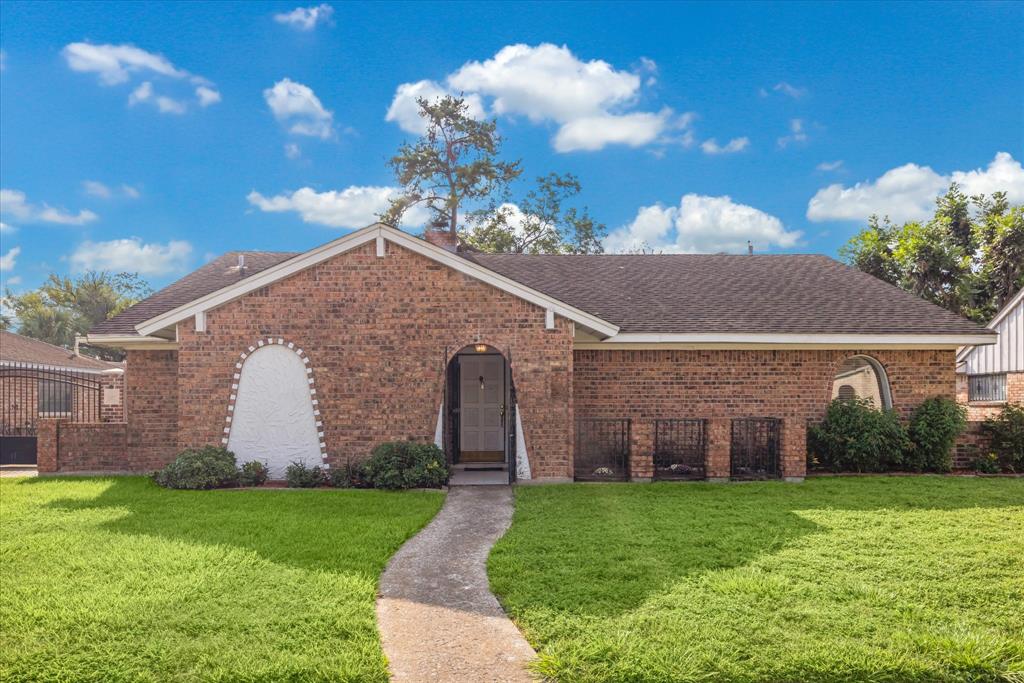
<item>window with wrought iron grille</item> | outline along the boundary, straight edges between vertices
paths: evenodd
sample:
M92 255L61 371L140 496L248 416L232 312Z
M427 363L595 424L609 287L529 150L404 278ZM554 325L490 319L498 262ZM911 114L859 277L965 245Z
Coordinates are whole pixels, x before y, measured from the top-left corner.
M1001 402L1006 401L1006 374L988 374L986 375L968 375L968 400L972 402Z
M62 381L40 379L37 385L37 399L38 411L40 415L59 416L68 415L72 412L73 387L70 383Z

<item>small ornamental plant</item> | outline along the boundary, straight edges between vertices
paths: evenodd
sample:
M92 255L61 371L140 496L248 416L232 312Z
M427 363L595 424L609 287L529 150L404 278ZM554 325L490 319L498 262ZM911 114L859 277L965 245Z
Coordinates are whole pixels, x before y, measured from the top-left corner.
M265 464L256 460L243 463L239 469L239 486L253 487L260 486L266 482L268 477L268 470Z
M325 479L323 470L318 466L308 466L300 462L293 462L287 466L285 473L285 477L288 488L314 488L324 483Z
M394 441L380 444L372 452L370 457L361 468L362 477L371 487L383 489L438 488L447 481L448 472L443 451L434 444L409 441Z

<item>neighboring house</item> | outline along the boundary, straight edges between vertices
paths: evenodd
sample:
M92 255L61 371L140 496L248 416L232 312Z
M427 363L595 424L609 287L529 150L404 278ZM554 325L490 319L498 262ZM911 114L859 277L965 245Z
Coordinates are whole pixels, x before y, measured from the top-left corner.
M965 346L957 355L957 399L967 406L969 421L980 421L997 415L1007 403L1022 405L1024 401L1024 290L1021 290L1001 309L986 327L1000 335L996 344L983 346Z
M85 357L63 348L7 331L0 332L0 464L34 464L36 460L36 440L40 418L55 418L78 423L123 422L123 385L124 365Z
M460 250L441 232L421 239L378 223L303 253L236 252L221 257L88 332L88 342L127 349L127 440L119 469L145 472L168 462L180 448L213 443L229 446L241 460L264 459L277 477L290 460L335 466L365 458L376 444L400 438L441 444L456 472L472 467L506 472L511 479L698 477L804 477L806 466L806 424L820 418L836 389L836 375L870 373L879 403L906 415L929 396L955 397L955 352L960 346L994 344L997 334L822 255L540 255L484 254Z

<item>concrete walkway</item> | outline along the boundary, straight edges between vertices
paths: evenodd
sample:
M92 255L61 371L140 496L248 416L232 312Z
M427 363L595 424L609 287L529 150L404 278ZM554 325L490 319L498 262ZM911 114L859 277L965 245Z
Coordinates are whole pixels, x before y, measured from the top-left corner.
M510 525L512 516L512 491L510 486L457 486L450 489L444 507L433 521L395 554L381 578L377 610L379 626L393 681L401 683L426 681L525 682L533 680L525 667L536 655L489 590L485 564L490 549Z

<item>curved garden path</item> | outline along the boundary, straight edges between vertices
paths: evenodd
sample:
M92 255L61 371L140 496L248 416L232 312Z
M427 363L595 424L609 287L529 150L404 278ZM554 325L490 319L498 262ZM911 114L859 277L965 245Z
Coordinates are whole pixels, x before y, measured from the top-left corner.
M511 486L459 486L451 488L443 508L430 524L408 542L393 556L381 579L377 608L379 626L393 681L532 681L526 666L536 655L490 591L485 566L489 550L510 525L513 511Z

